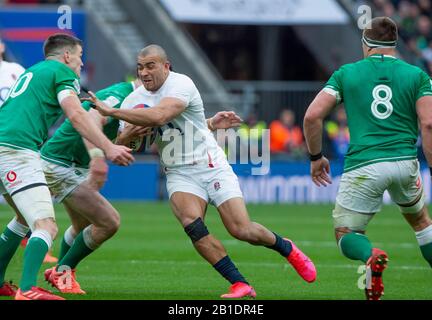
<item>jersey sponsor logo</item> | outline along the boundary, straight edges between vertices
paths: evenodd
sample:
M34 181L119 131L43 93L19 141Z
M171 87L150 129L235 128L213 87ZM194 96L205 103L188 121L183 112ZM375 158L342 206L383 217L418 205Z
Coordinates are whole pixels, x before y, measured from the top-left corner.
M17 174L13 171L9 171L6 176L7 181L11 183L12 183L16 180L17 176Z

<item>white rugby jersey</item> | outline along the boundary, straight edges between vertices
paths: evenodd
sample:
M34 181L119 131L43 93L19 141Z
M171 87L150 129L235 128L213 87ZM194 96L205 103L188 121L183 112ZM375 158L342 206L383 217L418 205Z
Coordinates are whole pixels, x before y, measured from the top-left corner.
M0 61L0 107L6 99L8 92L12 88L16 81L25 70L23 67L16 63L12 63L4 61Z
M178 116L162 127L158 128L158 133L155 142L158 147L162 165L168 168L177 167L186 165L205 164L211 167L218 166L226 162L226 158L224 153L217 143L213 135L208 128L204 112L203 102L198 90L192 80L187 75L176 73L171 71L164 84L158 91L154 92L147 91L144 86L140 86L125 99L120 107L123 109L131 109L140 104L144 104L150 107L157 105L163 98L176 98L186 102L186 109ZM120 121L120 131L124 126L124 122Z

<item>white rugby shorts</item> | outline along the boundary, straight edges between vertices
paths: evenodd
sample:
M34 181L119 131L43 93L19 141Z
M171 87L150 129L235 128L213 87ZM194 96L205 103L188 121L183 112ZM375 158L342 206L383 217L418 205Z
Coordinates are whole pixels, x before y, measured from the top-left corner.
M42 164L47 183L50 190L54 198L54 203L60 203L68 196L82 183L87 179L89 173L88 169L73 167L67 167L55 164L55 163L44 160L42 160Z
M207 165L201 164L196 165L184 166L177 168L165 168L167 180L166 185L169 198L176 192L183 192L193 194L212 204L217 207L229 199L243 197L237 177L229 164L225 164L219 167L212 168Z

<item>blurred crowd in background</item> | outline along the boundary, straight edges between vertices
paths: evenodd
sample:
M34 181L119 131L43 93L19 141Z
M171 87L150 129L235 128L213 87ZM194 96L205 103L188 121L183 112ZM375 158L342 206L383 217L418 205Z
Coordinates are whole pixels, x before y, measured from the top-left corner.
M357 0L358 4L369 4L375 9L372 16L388 16L395 20L399 27L399 34L410 54L414 55L414 63L432 75L432 0ZM297 118L292 108L286 106L281 112L279 118L267 124L263 121L259 121L253 113L246 119L243 129L248 130L252 128L267 128L271 129L270 138L270 149L274 160L281 159L285 160L289 159L298 160L307 158L307 151L302 132L302 123L295 123ZM340 105L325 123L323 150L328 157L332 159L343 160L343 156L347 152L349 143L349 132L344 108ZM254 139L260 139L259 133ZM421 148L419 148L421 158ZM419 139L419 147L421 143Z
M374 0L373 3L379 11L373 15L382 15L391 17L399 25L399 34L411 53L415 55L415 63L432 74L432 0Z
M237 27L234 32L227 32L223 26L207 26L207 28L192 24L185 27L202 46L225 80L258 80L262 78L255 63L258 50L255 39L258 32L256 28L249 26ZM432 0L355 0L359 4L368 4L374 6L373 16L385 15L393 18L398 23L400 36L409 51L415 58L415 64L432 74ZM257 145L261 148L264 129L270 129L270 151L274 160L306 160L308 156L302 129L302 114L295 114L294 110L299 110L298 106L273 106L281 110L278 118L265 121L259 118L260 111L254 110L244 116L244 122L240 128L239 135L245 141L256 141L252 145ZM349 142L349 134L345 112L342 106L337 108L325 123L323 151L330 159L342 159L348 148ZM329 77L318 65L306 63L296 68L289 66L279 73L280 79L272 80L323 80ZM288 55L300 51L308 54L307 50L303 50L300 43L296 42L295 37L291 37L292 30L286 27L281 33L281 38L288 37L293 40L281 42L290 44L286 47L281 46L285 62L292 60L297 64L302 62ZM63 0L0 0L0 3L13 5L18 4L62 4ZM303 75L309 75L312 79L303 79ZM74 3L81 4L83 0L79 0ZM307 62L312 59L302 59Z

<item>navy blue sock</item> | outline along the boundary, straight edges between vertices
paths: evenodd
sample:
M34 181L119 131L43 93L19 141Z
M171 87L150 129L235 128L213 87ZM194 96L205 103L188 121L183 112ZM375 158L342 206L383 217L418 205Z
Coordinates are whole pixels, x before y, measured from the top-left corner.
M268 246L266 247L274 250L278 252L283 256L286 257L290 254L292 250L292 246L290 242L286 240L285 240L275 233L274 234L276 238L276 243L272 246Z
M240 273L234 264L229 257L230 256L225 256L213 266L218 272L232 284L236 282L242 282L248 284L249 284L245 279Z

